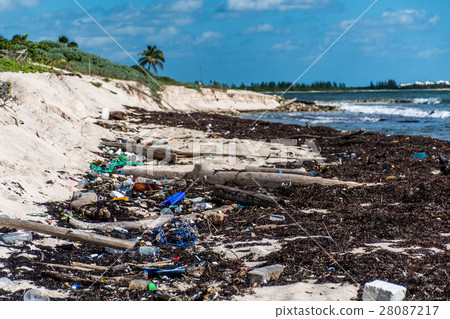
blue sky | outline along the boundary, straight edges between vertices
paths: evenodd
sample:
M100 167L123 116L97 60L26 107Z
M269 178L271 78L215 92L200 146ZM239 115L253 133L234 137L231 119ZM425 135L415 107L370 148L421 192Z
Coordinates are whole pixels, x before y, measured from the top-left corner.
M199 80L201 67L203 82L215 81L235 84L265 81L295 81L307 68L374 0L223 0L121 1L77 0L134 58L148 44L156 44L166 55L165 70L158 73L183 81ZM450 80L450 2L434 0L379 0L367 14L345 35L336 44L299 82L308 83L319 80L344 82L348 85L367 85L371 80L376 81L394 78L399 82ZM56 40L59 35L65 35L79 44L81 49L106 57L116 62L129 65L135 64L72 0L0 0L0 34L8 38L15 34L29 33L32 41L48 39Z

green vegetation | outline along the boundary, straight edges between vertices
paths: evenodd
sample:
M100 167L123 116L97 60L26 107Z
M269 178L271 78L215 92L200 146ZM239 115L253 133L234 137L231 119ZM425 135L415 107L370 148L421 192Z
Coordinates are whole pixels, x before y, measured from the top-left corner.
M146 50L143 51L138 54L144 57L139 59L139 64L143 67L148 66L148 69L149 73L152 67L156 75L157 73L157 66L159 66L163 71L163 64L165 61L164 55L162 51L158 49L157 48L156 46L152 46L148 45Z
M18 62L5 59L0 59L0 71L47 72L52 70L31 63L35 63L62 69L73 72L78 72L82 74L89 74L109 79L130 80L140 82L151 89L156 99L160 98L158 91L161 89L159 85L182 85L184 84L168 77L152 75L153 79L149 75L147 71L138 65L130 67L125 65L121 65L96 55L88 53L77 48L69 46L70 43L68 38L64 36L59 37L59 42L51 41L32 42L27 40L28 35L16 35L13 39L9 40L0 36L0 50L15 51L19 51L24 49L28 50L27 62ZM158 64L150 64L155 69Z
M65 36L60 36L58 40L59 42L64 44L68 47L73 48L78 48L78 44L75 42L69 42L69 39Z
M12 60L11 60L4 58L0 58L0 72L17 72L32 73L36 73L51 72L52 70L43 66L35 65L31 64L27 62L19 62Z
M0 107L1 107L5 106L8 102L15 101L16 99L16 97L12 96L11 93L11 84L10 82L6 82L0 81Z
M98 88L102 87L102 83L98 82L90 82L91 84Z
M196 83L189 83L184 86L187 88L197 90L200 94L201 92L201 88L200 84Z

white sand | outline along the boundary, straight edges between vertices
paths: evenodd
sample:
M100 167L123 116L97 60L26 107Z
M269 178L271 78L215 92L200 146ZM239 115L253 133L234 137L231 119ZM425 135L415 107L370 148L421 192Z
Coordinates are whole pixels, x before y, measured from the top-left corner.
M331 283L321 284L314 284L314 281L310 280L306 282L299 282L291 285L277 286L258 287L254 289L254 294L243 296L236 296L233 300L240 301L348 301L357 297L358 286L347 284L335 284Z
M41 212L43 210L33 203L64 200L71 196L76 183L68 177L80 175L88 170L89 162L97 157L92 152L99 151L98 147L101 138L115 139L116 135L94 123L104 107L116 111L125 110L124 105L141 107L150 110L163 110L150 96L152 92L138 83L113 80L105 83L101 78L84 76L81 79L75 76L58 76L50 73L36 74L6 73L0 73L0 80L12 82L12 92L18 99L21 104L10 107L0 108L0 135L2 139L0 157L0 214L29 219L40 219L27 217L27 213ZM229 90L225 91L205 89L201 93L195 90L170 86L162 93L164 105L173 104L177 110L202 111L213 110L232 110L238 111L278 106L274 97L251 92ZM158 135L166 138L170 137L167 128L159 130ZM103 87L97 88L90 82L101 82ZM174 131L172 136L177 136L180 132Z

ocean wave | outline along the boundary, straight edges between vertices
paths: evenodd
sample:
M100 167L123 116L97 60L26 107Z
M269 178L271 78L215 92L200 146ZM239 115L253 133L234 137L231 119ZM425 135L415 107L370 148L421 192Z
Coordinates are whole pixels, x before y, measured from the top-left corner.
M372 117L364 116L356 118L354 117L332 116L302 116L302 114L292 113L294 117L289 120L296 120L300 122L306 122L314 125L319 124L324 125L322 124L337 123L341 124L350 123L354 123L355 121L360 122L372 123L381 121L382 119L378 117Z
M415 104L419 104L436 105L441 104L442 102L440 98L415 98L411 101Z
M363 105L357 104L341 103L340 108L342 110L349 112L364 114L391 115L406 117L431 118L441 119L450 118L450 111L438 110L423 110L418 108L410 107L387 106L383 105Z

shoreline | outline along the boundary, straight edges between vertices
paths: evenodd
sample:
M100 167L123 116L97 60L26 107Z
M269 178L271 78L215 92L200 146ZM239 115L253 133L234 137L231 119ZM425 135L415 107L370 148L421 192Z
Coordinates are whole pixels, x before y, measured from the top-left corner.
M85 270L70 270L77 279L68 279L65 268L54 268L65 280L49 276L49 266L38 262L68 266L79 263L101 267L88 272L98 275L118 258L100 246L59 239L35 233L32 242L11 247L0 242L1 274L18 283L28 282L51 293L52 300L75 300L83 294L83 300L161 300L162 296L187 300L240 300L244 299L275 300L282 290L286 299L305 298L309 300L325 300L360 299L364 283L378 278L407 287L407 300L445 300L450 286L448 277L441 277L449 247L448 165L440 162L439 156L450 158L450 142L419 136L389 136L379 133L361 131L348 134L323 126L302 126L240 119L211 112L211 106L203 112L166 112L156 107L146 96L118 81L97 89L86 79L64 78L65 84L56 76L25 76L13 83L22 105L0 110L3 121L0 126L3 135L9 137L0 160L3 174L0 190L3 198L1 211L8 216L71 229L75 228L65 213L77 216L77 221L94 224L159 218L163 200L178 192L185 192L188 199L201 198L215 209L206 216L196 209L192 200L183 200L181 209L171 208L176 217L195 220L196 230L195 247L175 247L156 242L151 233L133 229L95 230L96 234L122 239L141 237L141 245L155 245L161 248L161 257L153 258L136 254L123 254L120 267L105 273L105 282L91 287ZM116 168L107 175L89 174L89 164L105 165L118 157L118 149L101 145L105 140L118 143L132 140L139 145L173 150L178 157L149 160L143 166ZM144 262L163 262L185 267L186 274L172 280L152 277L160 294L128 289L128 285L112 279L146 278L142 272ZM153 191L127 194L128 200L113 201L110 195L118 183L122 188L130 177L127 171L137 178L156 178L164 187L163 194ZM285 267L279 277L254 290L248 280L250 268L280 264ZM73 209L72 196L76 191L95 192L100 200L87 203L81 211ZM215 181L233 174L237 176L226 185L244 191L245 196L217 192ZM338 268L294 222L300 223L345 270ZM261 188L256 184L242 184L246 175L257 179L258 173L246 170L253 165L262 171ZM277 198L277 205L251 201L248 194L268 195ZM121 111L119 119L100 120L100 111L108 104L112 111ZM21 300L24 291L21 285L9 295L0 295L1 300ZM199 173L192 170L195 163L203 163L205 170ZM298 294L306 286L314 290L310 296ZM224 102L249 96L223 96ZM282 214L285 220L272 221L269 216ZM410 155L422 152L428 155L423 160ZM201 103L220 97L217 91ZM290 170L303 172L302 167L308 175L292 175ZM330 283L342 284L343 290L335 289ZM193 157L195 146L204 153ZM34 83L40 77L47 79L47 83ZM84 92L89 92L91 99L83 100ZM148 175L163 170L163 176ZM140 157L129 154L131 162ZM161 225L169 233L171 225ZM69 288L81 282L81 288ZM0 232L12 231L4 226ZM36 160L29 157L32 151Z
M412 92L419 91L417 92L426 91L450 91L450 88L438 88L436 89L393 89L367 90L363 89L359 90L350 90L322 91L294 91L286 92L286 94L307 93L342 93L349 92L347 93L369 92L373 93L378 92ZM260 93L269 94L277 94L284 93L284 91L279 91L277 92L262 92Z

